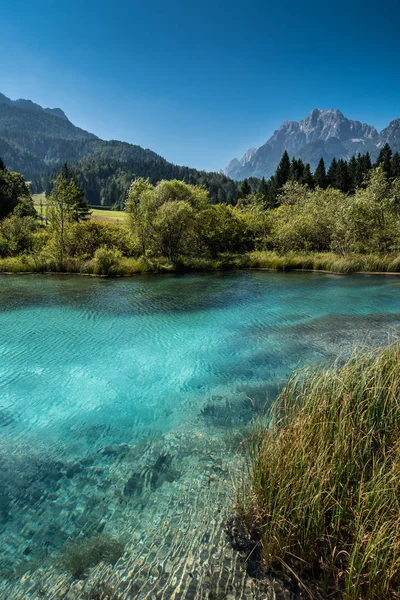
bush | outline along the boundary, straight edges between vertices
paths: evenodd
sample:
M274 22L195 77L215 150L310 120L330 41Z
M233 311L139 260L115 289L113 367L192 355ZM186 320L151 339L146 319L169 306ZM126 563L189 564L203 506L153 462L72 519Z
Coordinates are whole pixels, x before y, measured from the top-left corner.
M133 244L128 230L125 226L116 224L100 222L91 220L70 224L67 231L65 249L67 255L85 258L91 258L95 255L96 250L104 246L110 248L119 250L122 254L129 254L133 252Z
M21 217L19 216L13 215L0 221L0 256L15 256L25 251L29 252L33 251L34 247L35 233L38 228L38 223L33 217L25 216Z
M342 366L336 365L326 370L311 369L292 375L269 414L269 426L259 429L249 447L251 462L250 491L238 500L239 514L248 531L257 529L261 542L263 561L267 567L285 570L303 581L317 581L329 595L354 600L364 598L380 600L394 596L400 585L400 344L376 353L356 354Z
M114 249L110 249L106 247L101 247L96 250L94 254L93 265L93 271L95 274L110 275L114 275L118 274L118 267L120 263L122 256L121 251Z

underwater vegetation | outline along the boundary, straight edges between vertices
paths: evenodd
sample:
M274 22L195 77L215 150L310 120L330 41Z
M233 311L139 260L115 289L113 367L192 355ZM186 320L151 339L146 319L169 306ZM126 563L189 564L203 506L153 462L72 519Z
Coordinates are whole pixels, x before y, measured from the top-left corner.
M126 483L124 489L124 493L126 496L133 495L140 495L147 490L151 492L161 486L164 481L172 482L180 474L170 467L174 457L170 453L162 452L158 457L153 465L144 467L141 471L133 473Z
M78 540L70 543L66 548L60 560L61 565L76 578L80 578L84 576L88 569L95 566L101 562L115 564L123 553L124 545L121 541L105 534L98 534L91 537Z

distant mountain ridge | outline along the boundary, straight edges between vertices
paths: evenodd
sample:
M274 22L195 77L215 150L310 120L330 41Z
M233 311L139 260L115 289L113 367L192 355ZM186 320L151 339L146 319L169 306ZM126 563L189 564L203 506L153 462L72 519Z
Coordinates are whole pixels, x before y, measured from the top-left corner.
M63 111L59 108L43 108L29 100L11 100L0 93L0 155L9 168L21 172L29 179L37 178L44 172L65 162L76 162L90 157L95 158L102 157L110 160L115 159L126 161L164 161L161 157L152 151L143 149L139 146L117 141L105 141L71 123Z
M18 108L25 109L36 110L41 112L45 112L53 115L59 118L69 121L69 120L63 111L59 108L44 108L30 100L20 99L14 100L14 101L4 95L5 94L0 93L0 104L4 104Z
M379 133L374 126L346 118L340 110L334 109L326 110L314 109L307 117L299 122L295 121L285 121L273 134L266 143L257 149L251 148L240 160L236 158L230 161L223 171L228 176L237 180L249 177L270 177L274 172L285 149L291 157L300 158L304 161L310 163L312 169L315 169L321 157L329 164L334 157L348 159L354 154L369 152L374 159L379 152L379 148L387 142L391 145L393 150L400 150L400 119L395 120Z

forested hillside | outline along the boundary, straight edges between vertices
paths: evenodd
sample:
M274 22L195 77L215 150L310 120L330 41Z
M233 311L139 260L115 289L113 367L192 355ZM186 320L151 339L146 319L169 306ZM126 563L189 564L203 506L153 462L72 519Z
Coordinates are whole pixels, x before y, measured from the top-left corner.
M209 173L191 168L174 165L152 151L139 146L115 140L107 141L99 139L95 135L77 127L71 123L61 109L45 109L28 100L13 101L0 93L0 155L9 169L22 173L31 182L33 191L50 190L62 164L67 163L72 164L84 187L87 199L91 204L109 206L123 207L130 182L136 177L144 176L154 183L162 179L180 179L188 183L205 185L213 201L234 204L237 198L238 184L221 173Z

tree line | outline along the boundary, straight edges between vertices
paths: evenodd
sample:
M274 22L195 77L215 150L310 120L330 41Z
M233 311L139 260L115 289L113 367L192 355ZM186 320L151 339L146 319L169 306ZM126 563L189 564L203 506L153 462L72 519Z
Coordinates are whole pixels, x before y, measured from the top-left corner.
M248 181L242 183L241 192L246 185L247 191L235 206L225 203L215 203L205 187L176 180L163 180L154 184L148 178L138 177L131 182L126 200L126 221L119 224L106 223L88 219L90 212L80 181L66 164L60 172L47 199L45 214L37 215L29 188L21 175L8 170L0 161L0 257L19 257L23 261L29 257L30 267L45 270L67 269L93 271L122 260L165 260L170 266L184 260L211 260L226 255L242 255L250 252L305 253L333 252L338 255L365 254L388 255L400 252L400 178L397 174L397 157L383 148L376 164L367 167L360 186L351 194L331 185L318 185L309 181L309 169L305 167L298 179L290 176L295 167L301 172L301 162L291 160L284 176L281 164L271 182L278 186L272 207L262 194L262 181L255 192ZM355 163L362 165L362 156Z
M117 210L124 210L126 197L131 181L138 177L148 178L153 185L162 180L181 180L188 184L204 186L208 190L210 197L214 203L236 204L240 184L220 173L211 173L181 166L174 165L163 160L133 160L123 161L116 159L105 158L100 156L83 160L73 165L75 174L85 192L86 199L90 205L111 207ZM39 193L44 190L46 194L50 194L60 169L55 169L35 179L31 185L32 193ZM253 191L257 188L258 181L251 183Z
M373 168L381 166L389 178L400 178L400 152L393 153L388 143L381 148L376 162L372 163L369 153L363 155L353 156L348 160L334 158L327 169L324 160L321 158L313 174L309 164L295 158L290 159L288 152L284 152L274 175L267 182L264 177L259 183L257 191L258 199L262 200L266 208L274 208L279 205L280 192L286 183L295 181L312 189L320 188L325 190L329 187L342 191L347 194L354 194L363 184L366 178ZM246 178L241 184L238 195L240 202L250 198L255 190L253 185Z

